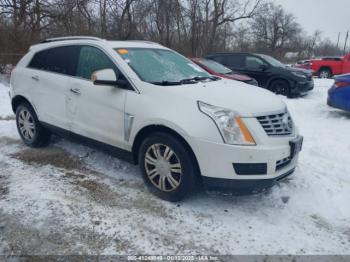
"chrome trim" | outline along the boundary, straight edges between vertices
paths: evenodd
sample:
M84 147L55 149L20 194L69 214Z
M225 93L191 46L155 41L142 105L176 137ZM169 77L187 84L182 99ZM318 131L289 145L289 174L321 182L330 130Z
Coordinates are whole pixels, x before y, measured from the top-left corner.
M83 80L91 82L91 80L79 77L80 76L73 76L65 74L39 69L29 67L29 65L33 58L36 53L55 48L59 47L72 46L89 46L97 48L101 51L107 56L111 59L112 62L117 68L127 79L133 88L133 90L123 89L126 91L134 92L139 94L141 93L133 81L125 72L118 64L115 60L108 52L105 48L95 44L89 43L68 43L64 42L58 44L37 50L33 51L33 53L30 58L26 66L25 67L26 69L35 70L40 70L38 71L49 73L56 74L77 79ZM112 49L114 53L114 49L112 48Z
M291 117L288 111L284 111L286 112L281 112L277 114L271 114L263 116L258 117L256 118L268 136L281 137L290 136L294 134L294 132L295 126Z
M288 112L288 111L287 107L284 107L283 109L271 111L261 112L252 114L253 116L253 118L261 117L265 116L270 115L280 114Z
M134 119L134 116L130 114L126 113L124 115L124 137L125 141L129 142L131 132Z

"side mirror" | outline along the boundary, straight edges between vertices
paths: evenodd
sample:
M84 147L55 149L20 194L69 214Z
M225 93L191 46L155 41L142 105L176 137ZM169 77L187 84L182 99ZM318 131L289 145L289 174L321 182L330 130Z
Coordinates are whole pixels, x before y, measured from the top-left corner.
M266 71L268 68L269 67L265 64L261 64L259 67L262 71Z
M93 81L94 85L105 85L116 86L125 87L129 84L128 83L126 80L122 79L117 79L117 77L114 70L112 69L104 69L102 70L96 71L92 74L91 79Z

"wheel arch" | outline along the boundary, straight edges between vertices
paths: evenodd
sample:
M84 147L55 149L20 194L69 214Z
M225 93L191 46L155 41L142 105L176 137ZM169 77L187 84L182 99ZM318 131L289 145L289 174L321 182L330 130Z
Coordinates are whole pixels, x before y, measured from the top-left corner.
M333 71L331 67L329 66L321 66L318 71L319 74L322 70L329 70L329 71L333 76Z
M162 125L149 125L144 127L136 134L132 147L132 151L133 157L135 164L138 164L139 156L139 150L141 145L144 140L145 139L152 134L159 132L168 134L174 137L179 140L179 141L186 149L189 152L194 164L196 165L196 168L200 177L201 173L199 165L199 164L194 152L191 147L189 143L187 142L185 138L176 131L166 126Z
M293 81L289 79L277 76L275 77L270 79L268 83L267 84L267 89L270 90L272 84L277 81L282 81L286 82L289 85L290 89L293 85Z
M269 79L268 80L266 84L266 88L269 89L272 83L276 81L281 80L287 82L291 87L293 84L293 80L286 77L284 77L280 75L275 75L273 76Z
M25 97L21 95L16 95L16 96L12 98L11 102L12 110L15 114L16 112L16 110L19 105L23 103L28 103L33 109L36 114L36 111L34 107L29 100Z

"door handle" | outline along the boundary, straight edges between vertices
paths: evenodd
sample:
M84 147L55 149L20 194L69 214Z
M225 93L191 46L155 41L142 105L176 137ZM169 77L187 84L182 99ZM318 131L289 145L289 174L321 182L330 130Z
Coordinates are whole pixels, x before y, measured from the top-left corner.
M37 81L41 80L39 78L39 76L35 75L36 76L32 76L31 78L36 81Z
M71 88L70 90L72 93L80 95L81 94L80 89L76 88Z

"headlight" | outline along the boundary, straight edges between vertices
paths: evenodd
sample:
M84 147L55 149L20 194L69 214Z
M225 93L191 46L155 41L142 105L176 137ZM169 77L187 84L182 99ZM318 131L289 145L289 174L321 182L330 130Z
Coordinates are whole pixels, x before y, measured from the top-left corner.
M218 128L223 139L225 143L233 145L256 145L256 144L252 136L237 112L227 109L210 105L202 102L198 100L198 104L200 111L209 116L214 122Z
M305 77L307 76L302 73L296 72L292 72L292 74L298 77L307 78Z

